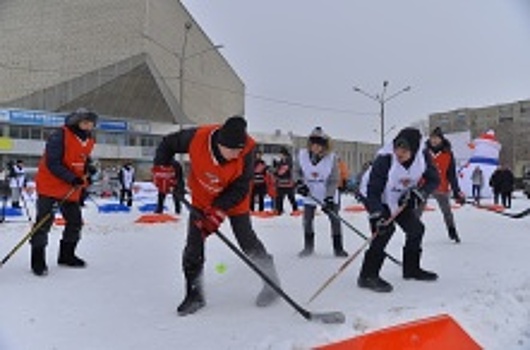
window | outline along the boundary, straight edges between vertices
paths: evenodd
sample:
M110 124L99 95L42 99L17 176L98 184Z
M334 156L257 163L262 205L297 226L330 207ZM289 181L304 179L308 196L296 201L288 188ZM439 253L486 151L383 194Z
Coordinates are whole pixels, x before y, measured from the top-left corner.
M35 140L41 140L41 133L42 135L41 128L39 127L33 127L29 130L30 132L30 139Z

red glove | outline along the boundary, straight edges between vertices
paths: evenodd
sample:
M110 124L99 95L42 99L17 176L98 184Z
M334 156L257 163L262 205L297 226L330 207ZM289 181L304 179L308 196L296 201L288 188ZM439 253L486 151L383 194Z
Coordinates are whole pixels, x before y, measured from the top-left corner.
M203 218L196 222L197 227L200 228L203 234L203 238L207 237L211 234L217 231L227 215L222 210L213 207L209 207L203 211Z
M160 165L156 165L151 168L153 182L157 188L159 192L166 194L169 193L176 183L175 172L173 166Z

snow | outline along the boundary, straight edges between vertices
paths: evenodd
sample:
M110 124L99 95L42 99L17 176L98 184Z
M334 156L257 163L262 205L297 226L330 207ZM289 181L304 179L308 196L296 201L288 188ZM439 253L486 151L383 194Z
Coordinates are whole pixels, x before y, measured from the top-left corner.
M88 200L84 213L86 223L78 252L90 264L86 269L78 270L59 267L55 262L62 226L53 226L47 251L50 274L43 278L34 276L29 270L29 248L25 245L0 270L0 350L16 350L225 349L306 349L397 324L444 313L449 314L485 349L530 349L530 236L530 218L512 219L470 206L454 210L462 243L457 245L448 240L439 210L424 213L427 230L424 242L423 267L436 271L441 278L432 283L402 280L400 269L387 259L381 275L395 286L391 294L379 294L359 289L356 282L362 256L358 257L311 305L305 303L327 278L337 271L343 260L333 257L327 218L321 214L316 219L316 255L302 260L296 256L302 245L301 217L253 218L256 231L275 258L284 290L305 308L314 312L341 311L347 316L345 324L333 325L307 321L283 301L265 309L254 306L254 299L261 287L261 280L216 237L208 238L205 272L206 307L193 315L179 318L175 311L183 296L183 278L180 265L181 253L185 240L186 215L178 223L138 224L133 222L142 214L137 207L155 200L146 196L139 196L130 213L99 213L94 203ZM2 258L31 228L25 217L13 217L10 223L0 224L0 253ZM341 215L356 227L367 233L366 214L342 211ZM362 245L362 239L344 226L345 247L352 253ZM401 259L402 233L398 230L386 251ZM528 207L530 201L518 195L511 210L515 212ZM229 226L225 223L220 230L233 240ZM226 271L220 274L216 268L220 264L226 265ZM114 200L95 198L100 205ZM346 198L346 204L353 204L353 198Z

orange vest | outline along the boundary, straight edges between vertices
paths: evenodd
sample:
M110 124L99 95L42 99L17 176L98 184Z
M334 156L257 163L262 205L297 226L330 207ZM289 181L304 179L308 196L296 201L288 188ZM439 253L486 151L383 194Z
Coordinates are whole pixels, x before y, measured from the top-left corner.
M450 191L450 185L448 181L447 174L451 160L451 153L449 152L442 151L435 154L431 152L432 159L438 171L440 179L440 183L435 192L441 192L446 193Z
M85 141L80 140L73 132L66 127L63 127L64 135L64 146L63 165L78 177L83 177L85 174L85 167L87 159L91 153L95 143L93 138L89 138ZM45 152L39 163L38 169L35 180L36 184L36 189L38 194L62 200L72 188L72 185L54 175L48 168L46 162L47 156ZM68 197L67 201L79 201L82 188L78 188Z
M211 206L216 197L227 187L242 174L244 167L244 158L255 147L255 142L251 137L247 136L247 140L245 146L237 159L232 160L222 165L217 162L211 148L211 137L214 131L218 129L218 125L214 126L205 126L198 128L189 146L190 168L188 179L188 183L191 193L193 205L201 210ZM234 207L229 209L226 214L230 216L248 213L250 209L250 190L243 200Z
M343 161L341 159L338 163L339 171L339 187L345 187L349 177L349 172L347 164Z

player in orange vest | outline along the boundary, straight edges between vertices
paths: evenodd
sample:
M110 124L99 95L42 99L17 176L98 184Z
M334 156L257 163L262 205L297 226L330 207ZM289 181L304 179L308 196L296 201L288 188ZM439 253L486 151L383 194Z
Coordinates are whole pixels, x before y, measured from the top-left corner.
M223 125L210 125L187 129L167 135L157 148L153 169L153 180L159 191L167 191L171 188L174 177L170 162L176 153L188 153L190 158L188 185L190 189L192 206L203 214L190 212L186 245L183 254L183 267L186 283L186 296L177 309L177 313L182 316L194 313L206 305L202 288L202 276L204 261L204 245L206 237L216 232L227 216L237 241L242 250L275 282L279 282L272 258L252 228L250 217L250 194L254 168L254 156L255 142L246 132L246 122L241 116L235 116L226 120ZM277 297L277 293L266 283L255 301L258 307L269 306Z
M46 143L44 154L41 158L35 180L38 197L36 205L37 211L36 223L39 223L49 215L42 226L35 232L30 241L31 245L31 267L34 274L40 276L46 275L48 271L45 254L45 249L48 242L48 233L53 222L53 206L59 202L59 209L66 223L63 231L58 260L59 265L78 268L85 267L86 262L75 255L75 250L79 240L82 227L82 216L79 202L81 195L82 189L88 185L87 176L96 172L91 163L90 156L95 142L92 136L92 131L96 124L98 116L94 113L82 108L66 117L64 126L51 134Z
M441 128L437 127L432 132L426 142L426 145L432 157L433 162L437 169L440 177L440 183L438 187L432 194L439 206L443 214L444 221L447 229L449 238L457 243L460 243L460 238L457 232L454 218L450 204L451 191L456 201L460 204L465 203L465 196L460 189L458 182L454 157L449 140L444 137Z

